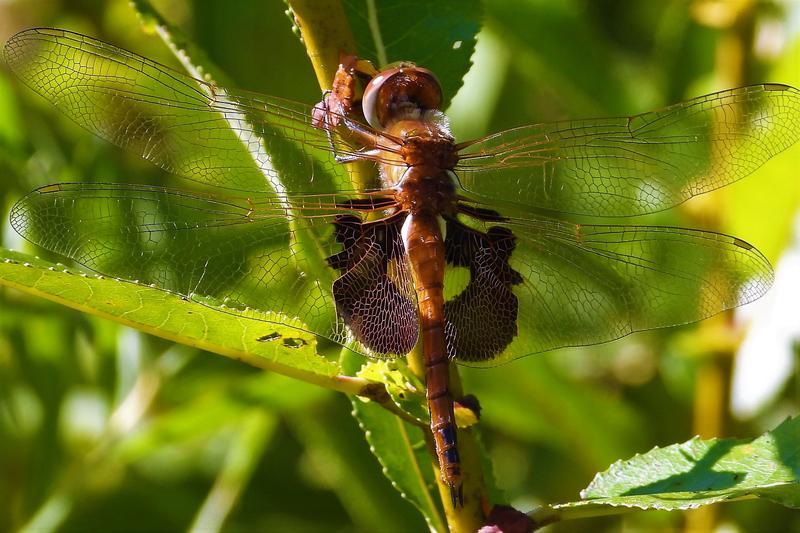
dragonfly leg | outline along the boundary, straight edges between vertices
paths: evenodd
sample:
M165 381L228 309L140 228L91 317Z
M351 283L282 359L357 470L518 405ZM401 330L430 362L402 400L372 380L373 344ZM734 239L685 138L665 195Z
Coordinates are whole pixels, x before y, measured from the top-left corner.
M332 130L338 125L339 121L342 117L338 116L335 118L330 108L329 101L333 94L331 90L324 90L322 100L314 106L312 113L312 125L317 128L324 129L331 152L334 156L337 162L340 162L335 143L332 134Z
M370 147L376 147L378 143L377 136L358 123L346 116L333 112L330 107L330 99L334 94L328 90L323 93L323 98L314 108L312 114L312 125L325 131L330 151L336 162L342 164L349 163L378 156L380 152L376 149L363 149ZM345 126L350 134L357 138L362 148L356 152L344 155L340 153L333 136L333 130L340 124Z

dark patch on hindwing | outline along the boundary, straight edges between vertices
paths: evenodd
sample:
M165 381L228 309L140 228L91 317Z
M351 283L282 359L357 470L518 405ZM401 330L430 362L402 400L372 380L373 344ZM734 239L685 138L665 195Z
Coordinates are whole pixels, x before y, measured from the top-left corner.
M445 245L447 265L470 268L470 280L464 290L453 298L445 302L445 333L448 356L463 361L489 361L498 355L510 344L517 333L518 300L511 290L513 286L522 283L522 276L509 265L509 259L516 245L516 238L508 228L498 226L490 227L485 233L468 227L455 219L448 217ZM481 213L480 219L502 220Z
M334 222L336 241L342 245L343 250L327 259L330 266L342 275L333 283L333 291L337 312L358 340L367 348L377 353L404 355L410 351L417 342L418 330L417 309L413 298L413 284L407 269L400 231L406 215L402 213L379 221L365 222L355 215L338 215Z

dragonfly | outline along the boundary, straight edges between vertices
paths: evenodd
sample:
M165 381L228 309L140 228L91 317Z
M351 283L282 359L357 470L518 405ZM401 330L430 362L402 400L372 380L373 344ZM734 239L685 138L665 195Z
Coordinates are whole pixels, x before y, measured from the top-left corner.
M442 109L442 92L432 71L403 62L380 71L353 57L343 60L330 91L315 105L229 89L191 77L110 44L67 30L36 28L14 35L4 47L5 60L19 79L84 128L186 180L181 188L111 183L60 183L35 189L12 207L11 224L24 238L99 273L154 286L185 297L203 295L225 303L225 309L315 334L368 357L399 358L421 347L432 438L443 482L450 487L453 505L464 505L463 480L449 377L451 363L485 367L557 348L605 343L637 331L694 322L761 297L774 278L770 263L755 247L738 238L714 232L663 226L575 222L590 217L631 217L661 211L745 177L798 139L800 132L800 90L774 82L726 90L639 115L522 126L465 142L455 142ZM373 171L356 174L352 161Z

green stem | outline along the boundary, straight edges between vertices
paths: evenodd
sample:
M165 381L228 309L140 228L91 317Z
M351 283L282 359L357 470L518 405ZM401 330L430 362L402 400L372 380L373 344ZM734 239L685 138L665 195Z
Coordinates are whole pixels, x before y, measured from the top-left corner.
M352 54L356 53L356 43L340 0L289 0L288 3L291 8L294 19L299 29L307 52L315 72L320 87L323 91L331 88L334 77L338 68L341 53Z
M533 528L536 530L556 522L570 520L612 515L622 514L636 510L636 509L621 506L617 507L608 506L606 507L590 506L584 507L570 507L558 508L557 506L543 505L526 514L533 522Z
M331 89L333 80L338 68L341 54L355 54L358 49L340 0L287 0L302 37L306 50L315 72L320 87L323 91ZM348 165L351 182L356 190L364 190L373 182L374 166L367 161L357 161Z
M534 531L556 522L624 514L645 511L645 509L635 506L614 505L597 503L590 500L586 500L578 503L543 505L526 514L533 522ZM757 499L755 495L750 494L742 496L726 499L725 502L741 501ZM708 504L701 508L710 507Z

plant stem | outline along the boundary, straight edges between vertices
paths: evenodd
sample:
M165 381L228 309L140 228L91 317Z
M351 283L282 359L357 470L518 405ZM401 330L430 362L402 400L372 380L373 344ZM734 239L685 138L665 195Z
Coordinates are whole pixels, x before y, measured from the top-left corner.
M346 53L351 54L356 52L356 44L342 5L339 0L288 0L296 23L299 28L308 55L312 63L320 87L323 91L331 89L333 79L339 65L340 53Z
M331 89L333 80L338 68L341 54L355 54L358 49L340 0L287 0L302 37L306 50L314 69L320 88L324 91ZM347 165L351 181L355 190L366 189L371 184L375 166L368 161L357 161Z
M477 444L470 428L457 428L457 439L463 479L464 506L456 508L452 506L451 489L442 479L432 436L429 430L425 432L427 446L431 456L434 476L450 530L454 532L475 532L484 525L486 520L482 504L488 501L484 483L481 461ZM424 379L425 368L420 344L407 355L409 367L419 378ZM462 397L463 391L456 365L451 365L449 376L450 380L449 387L454 398Z
M479 448L474 436L472 428L457 428L457 439L463 479L464 507L453 508L450 493L450 487L443 483L439 474L438 464L434 461L435 476L447 519L452 531L476 531L484 525L486 521L483 504L488 502L487 492L485 488ZM450 391L453 398L459 398L463 396L463 391L457 366L451 363L449 376L450 380Z
M549 505L545 504L526 514L531 518L534 523L534 530L556 522L622 514L639 511L641 510L634 507L615 506L598 506L588 505L585 507L580 506L560 507L557 505Z
M693 417L694 434L707 438L724 436L727 416L726 406L729 402L733 360L740 341L732 325L733 311L728 311L704 322L698 327L699 332L711 330L715 327L731 340L730 345L721 350L707 350L699 362L695 386ZM716 45L715 74L722 85L736 87L748 83L747 75L753 57L747 51L753 49L755 36L755 0L744 0L727 5L729 23L719 31ZM697 509L686 511L685 532L715 530L719 520L717 506L704 506ZM724 232L726 209L724 203L725 197L719 195L712 199L706 198L702 210L701 220L706 228ZM734 107L725 114L740 114L747 111ZM719 274L712 269L710 273L713 277ZM711 124L716 131L717 125Z

